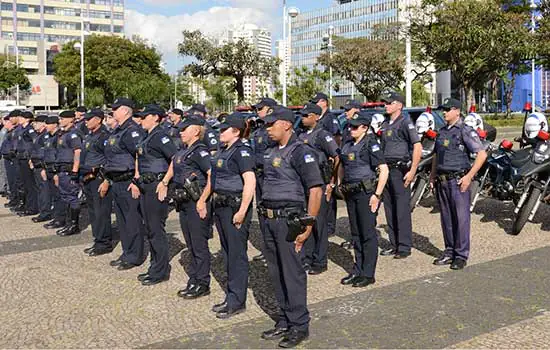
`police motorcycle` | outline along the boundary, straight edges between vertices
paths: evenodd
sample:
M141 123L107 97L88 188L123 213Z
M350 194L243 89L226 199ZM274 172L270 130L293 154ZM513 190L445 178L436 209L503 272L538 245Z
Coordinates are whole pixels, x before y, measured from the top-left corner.
M528 161L519 169L518 175L519 179L515 185L515 190L516 194L521 194L514 211L515 215L511 234L516 235L520 233L527 221L532 221L541 203L550 203L550 195L548 187L550 180L550 135L548 132L548 124L545 116L541 113L535 112L530 115L527 119L524 128L524 133L527 138L536 141Z
M430 176L435 148L435 141L437 134L435 130L435 124L434 117L429 109L428 111L422 113L416 120L415 125L417 132L421 140L422 148L422 156L418 166L416 176L412 184L411 190L410 207L412 212L422 199L429 194L429 190Z

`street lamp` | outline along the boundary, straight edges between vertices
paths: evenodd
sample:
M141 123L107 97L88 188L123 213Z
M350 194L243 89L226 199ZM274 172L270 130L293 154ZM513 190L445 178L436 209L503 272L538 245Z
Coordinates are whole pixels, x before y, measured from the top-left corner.
M16 67L19 68L19 55L17 41L16 37L14 37L13 33L9 33L8 36L9 39L13 39L14 49L14 53L16 57ZM19 84L16 84L16 105L19 106L20 102L20 91ZM9 47L8 45L7 59L9 65Z
M324 42L329 53L329 57L331 60L332 56L332 52L333 48L332 38L334 34L334 26L330 25L328 29L328 33L325 33L322 38L323 42ZM333 73L332 64L329 64L329 101L329 108L332 108L332 95L333 77Z
M535 70L535 58L533 57L531 62L532 68L532 80L531 84L532 96L532 106L534 112L535 110L536 95L535 84L536 75ZM534 1L535 0L531 0L530 6L531 10L531 31L534 35L536 25L535 12L537 8L537 6Z
M80 42L76 42L73 46L75 50L79 51L80 55L80 81L80 90L81 88L80 95L80 105L84 105L85 98L85 94L84 89L85 89L84 76L84 47Z
M283 99L282 103L285 107L287 104L287 73L288 69L287 60L287 56L291 56L291 48L292 42L291 37L292 19L297 17L299 14L299 9L295 7L290 7L287 13L286 4L285 0L283 11L284 11L283 18L283 35L284 45L283 70L282 84L283 86ZM288 38L286 34L287 28L287 21L288 23Z

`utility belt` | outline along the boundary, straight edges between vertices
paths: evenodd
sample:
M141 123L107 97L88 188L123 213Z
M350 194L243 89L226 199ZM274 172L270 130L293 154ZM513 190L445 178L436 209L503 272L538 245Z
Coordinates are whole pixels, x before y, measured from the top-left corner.
M377 184L377 180L371 179L365 179L361 181L354 183L345 183L340 185L340 191L345 195L351 195L362 192L371 193L375 192Z
M466 174L467 174L467 170L461 170L463 171L458 171L454 172L450 171L438 171L437 173L436 180L440 182L447 182L451 180L456 179L457 180L461 178Z
M42 160L38 159L31 159L34 169L45 169L46 167L45 163Z
M321 176L325 184L329 184L333 174L333 162L329 160L329 161L321 163L319 167L320 167Z
M109 172L105 174L105 177L110 181L115 183L128 181L134 178L134 170L127 170L129 171L117 172Z
M152 183L161 181L164 177L166 173L167 172L156 173L148 172L150 173L146 173L140 174L140 182L143 184L150 184Z
M103 178L103 177L100 172L100 169L98 168L92 168L92 170L85 173L84 174L82 177L82 181L84 185L85 185L98 178Z
M61 163L59 164L55 164L55 171L56 173L67 172L72 172L73 163Z
M55 163L45 163L45 167L44 168L48 173L55 174L56 172L56 170Z
M387 164L390 169L398 169L402 171L408 171L410 168L411 162L409 161L405 161L401 160L399 161L387 161Z
M226 207L230 207L234 209L239 209L242 201L242 195L238 195L236 194L232 195L219 193L214 193L213 196L213 200L214 208Z
M317 221L315 217L307 215L305 209L300 207L294 207L278 209L272 209L261 206L258 209L258 214L268 219L286 219L288 230L286 238L287 242L294 242L297 236L304 232L308 226L313 225Z
M255 169L255 173L257 177L263 177L264 173L264 169L263 165L256 165Z
M30 152L26 151L22 151L24 152L17 152L17 154L16 156L18 160L26 161L27 160L30 158Z

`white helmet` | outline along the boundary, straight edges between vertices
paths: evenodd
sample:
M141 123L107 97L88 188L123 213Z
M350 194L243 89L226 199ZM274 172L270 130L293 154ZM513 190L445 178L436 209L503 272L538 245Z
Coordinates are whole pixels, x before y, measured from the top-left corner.
M417 119L415 124L418 135L421 136L430 129L434 129L435 125L434 120L434 118L432 114L428 112L423 112Z
M479 129L484 130L484 125L482 117L478 114L474 112L471 112L465 117L464 122L467 125L471 127L475 130Z
M372 129L375 134L380 130L381 126L385 119L385 118L382 114L378 113L372 115L371 123L370 125Z
M546 117L541 112L536 112L530 114L526 120L524 126L525 136L530 139L537 137L540 131L548 132L548 125Z

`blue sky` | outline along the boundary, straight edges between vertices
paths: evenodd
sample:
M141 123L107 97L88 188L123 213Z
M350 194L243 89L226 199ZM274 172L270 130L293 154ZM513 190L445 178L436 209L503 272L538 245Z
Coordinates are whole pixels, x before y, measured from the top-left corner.
M126 36L138 35L148 40L159 49L166 64L166 70L171 74L176 72L184 63L183 59L176 54L177 44L181 39L181 31L185 29L198 29L211 34L221 33L225 29L247 23L252 23L271 30L273 43L282 36L282 14L283 0L213 0L209 1L187 0L126 0ZM334 3L333 0L287 0L287 6L297 6L302 12L314 9L327 7Z

